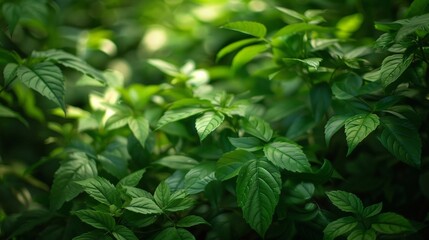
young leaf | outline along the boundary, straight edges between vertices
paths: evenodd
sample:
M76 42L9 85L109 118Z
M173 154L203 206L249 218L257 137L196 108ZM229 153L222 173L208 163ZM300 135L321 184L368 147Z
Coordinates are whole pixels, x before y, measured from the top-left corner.
M157 234L157 236L153 239L156 240L195 240L195 237L190 232L185 229L181 228L169 227Z
M72 199L80 193L84 189L75 182L81 180L97 176L97 169L95 161L92 159L87 157L87 155L83 153L76 153L72 155L72 159L62 162L59 168L55 173L53 184L51 189L50 198L50 205L51 209L56 210L60 208L63 204L63 203Z
M232 64L233 69L238 69L253 59L258 55L263 52L269 48L266 44L256 44L258 45L253 45L246 47L242 49L235 55L233 59Z
M236 188L238 205L240 206L243 212L243 217L258 234L263 237L268 228L271 224L274 212L279 200L281 186L282 182L279 170L269 162L262 160L251 160L241 168L237 180L237 184Z
M347 155L349 155L358 144L367 137L370 133L376 129L379 124L379 117L376 115L371 113L367 114L358 114L348 118L345 122L345 130L346 138L348 146L348 150Z
M411 124L408 121L393 117L382 117L382 122L383 130L379 138L380 141L387 150L400 160L406 163L416 167L420 166L422 145L420 137L418 132L416 128Z
M251 153L247 151L238 149L231 152L226 153L217 161L216 166L216 170L215 175L217 179L224 181L233 177L237 176L242 166L247 162L251 160L255 159L255 156Z
M167 124L173 122L181 120L189 117L203 112L207 110L206 108L200 107L195 107L189 106L191 107L187 107L171 109L167 110L164 114L159 120L157 124L157 129L158 129Z
M169 187L164 181L159 184L154 193L154 199L158 206L160 206L162 209L169 204L171 196L171 192Z
M65 94L64 89L64 85L63 76L60 69L52 63L48 62L43 62L30 66L26 66L20 65L17 71L18 78L27 86L38 92L59 106L65 113L65 109L64 96Z
M162 213L162 211L156 203L152 199L145 197L139 197L137 198L133 198L127 207L125 207L126 209L137 213L144 214L157 214Z
M311 172L310 164L306 156L299 145L295 143L291 142L273 142L265 145L264 149L264 153L268 160L278 167L294 172Z
M374 204L364 208L362 214L362 215L364 218L368 218L376 215L380 213L382 209L383 205L381 201L380 203Z
M195 194L204 191L205 186L210 182L216 179L215 176L215 172L216 166L215 162L204 162L194 167L185 175L184 184L186 191L190 194Z
M388 212L386 213L382 213L376 216L371 226L371 228L380 233L387 234L395 234L409 232L413 232L416 230L415 229L407 219L400 215L392 212Z
M199 216L193 215L188 215L178 221L176 224L177 227L190 227L202 224L209 225L210 225L205 219Z
M236 138L228 137L229 140L233 146L240 149L244 149L248 151L255 151L259 150L263 148L263 142L257 138L253 137L244 137Z
M219 51L216 56L216 61L218 61L223 57L228 54L240 48L253 43L259 42L262 40L255 38L251 38L249 39L245 39L238 41L232 43L226 46Z
M257 22L245 21L239 21L235 22L231 22L224 25L221 27L228 29L244 33L258 38L262 38L265 37L266 33L266 27L262 24Z
M376 235L375 231L371 229L366 230L358 229L354 229L347 238L347 240L376 240Z
M105 82L105 78L101 72L95 69L80 58L68 53L61 50L53 49L41 52L36 52L36 51L32 53L32 57L37 58L46 58L46 59L78 71L84 74L92 77L101 82Z
M117 240L138 240L137 236L133 233L133 231L126 227L122 225L117 225L112 232L112 234L115 238Z
M175 155L172 155L161 158L153 163L157 164L174 169L190 169L199 164L199 162L192 158L185 156Z
M221 125L224 120L225 116L221 113L212 111L207 111L209 112L206 112L200 117L196 119L195 126L201 141L202 141L213 131L218 127Z
M147 169L143 169L136 171L123 178L118 182L117 186L129 186L134 187L138 184L146 170Z
M405 56L402 54L394 54L387 57L383 60L382 65L380 71L380 78L384 86L386 87L396 81L408 67L411 63L413 59L413 55Z
M323 116L330 106L331 104L332 93L329 84L328 84L324 82L313 86L310 91L310 99L312 112L314 117L317 122L321 120Z
M133 134L137 140L138 140L142 147L145 147L147 138L149 135L149 131L150 131L149 127L149 123L144 117L140 116L138 117L132 117L128 118L128 125Z
M344 126L346 119L347 119L351 116L347 115L337 115L332 117L328 120L328 121L325 126L325 140L327 145L329 145L330 141L330 140L335 133L338 132L339 129Z
M115 187L107 180L101 177L97 176L96 177L87 179L82 181L78 181L77 183L83 187L84 191L90 195L93 198L101 203L102 203L109 206L113 204L117 206L121 206L121 201L120 196Z
M331 202L337 207L341 210L345 212L349 212L357 214L362 214L363 209L363 205L361 200L354 194L343 191L338 190L336 191L331 191L326 193Z
M331 222L326 226L323 232L324 232L324 240L333 240L337 237L348 233L354 229L358 224L357 220L350 216L348 217L344 217Z
M270 141L272 137L273 133L273 131L269 123L268 123L262 119L254 116L250 116L248 119L244 117L241 121L241 124L244 130L248 133L266 142Z
M80 220L94 227L94 228L106 230L112 230L115 226L115 220L110 214L94 210L88 210L84 209L86 210L80 210L73 212Z

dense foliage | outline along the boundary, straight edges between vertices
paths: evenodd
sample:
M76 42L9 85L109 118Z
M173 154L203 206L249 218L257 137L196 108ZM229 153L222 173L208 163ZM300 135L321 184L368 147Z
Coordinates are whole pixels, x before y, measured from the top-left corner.
M130 0L80 1L58 0L0 0L1 19L0 44L0 65L3 72L0 83L0 234L2 239L241 239L424 239L428 236L429 206L429 124L429 0L379 1L362 0L340 1L318 0L299 1L225 0L220 1L194 0L134 1Z

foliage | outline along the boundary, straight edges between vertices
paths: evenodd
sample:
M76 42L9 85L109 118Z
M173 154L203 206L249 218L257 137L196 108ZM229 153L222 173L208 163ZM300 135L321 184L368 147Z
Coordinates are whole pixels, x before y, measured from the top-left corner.
M429 182L427 148L428 139L429 29L428 1L417 0L406 6L384 1L307 1L304 10L302 2L226 1L70 1L1 0L0 63L3 73L0 96L1 137L0 148L0 237L8 239L252 239L424 239L427 234ZM378 3L393 9L390 16L380 9ZM366 6L355 8L355 2Z

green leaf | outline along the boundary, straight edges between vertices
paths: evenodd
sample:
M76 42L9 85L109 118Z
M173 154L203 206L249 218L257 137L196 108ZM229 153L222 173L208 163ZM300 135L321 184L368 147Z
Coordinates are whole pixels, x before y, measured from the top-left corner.
M314 117L316 121L320 121L328 109L330 107L331 103L332 94L330 86L325 82L314 85L311 89L310 92L310 99L312 112Z
M251 160L242 167L238 176L236 189L238 205L240 206L243 212L243 217L249 224L262 238L271 224L274 212L279 200L281 185L282 184L281 177L279 170L269 162L261 160Z
M245 21L239 21L235 22L231 22L224 25L221 27L228 29L247 34L258 38L262 38L265 37L267 31L265 26L262 24L257 22Z
M27 127L29 127L29 125L27 121L20 115L12 110L0 104L0 117L16 118L17 119Z
M351 116L347 115L338 115L331 117L327 122L325 126L325 131L324 129L325 135L325 141L328 146L332 137L340 128L344 126L346 119L347 119Z
M4 17L8 24L8 28L10 35L12 35L21 17L22 11L20 6L19 5L19 4L11 2L4 2L2 8L2 13Z
M168 227L157 234L154 240L195 240L195 237L188 231L182 228Z
M212 111L207 111L209 112L206 112L200 117L196 119L195 126L201 141L202 141L213 131L218 127L221 125L224 120L225 116L221 113Z
M413 55L405 56L402 54L394 54L387 57L383 60L382 65L380 71L380 78L384 86L386 87L391 84L395 82L409 66L411 63L413 59Z
M83 187L84 191L90 195L94 199L104 204L109 206L113 204L117 206L121 206L121 201L120 196L115 187L107 180L101 177L98 176L91 178L81 181L76 182Z
M138 240L137 236L133 233L133 231L126 227L122 225L117 225L112 232L112 235L118 240Z
M72 154L71 158L73 159L62 162L59 168L55 173L53 184L51 189L50 198L50 205L51 209L56 210L60 208L63 204L63 203L72 199L78 195L79 193L83 191L82 187L75 182L81 180L97 176L97 169L95 161L91 159L84 153L78 153Z
M370 133L376 129L379 124L379 117L373 113L367 114L361 113L363 114L358 114L348 118L345 122L345 130L346 138L348 146L348 150L347 155L349 155L358 144L367 137Z
M89 240L100 239L102 238L104 240L104 239L109 240L114 239L107 235L106 236L106 232L104 231L99 230L95 230L90 232L84 233L82 234L73 238L72 240Z
M19 70L19 65L15 63L8 63L5 67L3 71L4 81L5 87L11 86L12 82L13 83L17 76L18 68Z
M309 58L305 59L293 58L283 58L282 60L286 62L289 61L295 61L303 63L308 66L313 68L316 69L320 66L320 62L324 59L320 58Z
M429 1L425 0L414 0L411 4L407 10L406 15L407 18L416 16L421 15L422 15L425 13L427 13L427 6L429 5Z
M209 225L210 225L205 219L199 216L193 215L188 215L178 221L176 224L177 227L190 227L202 224Z
M63 76L60 69L52 63L48 62L43 62L30 66L26 66L20 65L17 71L18 78L27 86L32 89L38 92L59 106L65 113L65 108L64 97L65 93L64 86Z
M132 117L128 118L128 125L131 131L137 140L138 140L142 147L145 147L147 138L148 138L150 129L149 128L149 123L144 117L140 116L136 117Z
M50 61L60 64L66 67L71 68L80 72L84 74L92 77L99 81L104 82L105 78L101 72L95 69L80 58L68 53L61 50L51 49L52 50L43 51L39 52L35 51L32 53L32 57L37 58L45 58Z
M266 142L270 141L272 137L273 133L273 131L269 123L268 123L262 119L254 116L250 116L249 118L243 118L241 121L241 125L246 132Z
M108 152L104 152L103 154L97 156L97 159L100 164L101 162L101 165L104 170L118 179L120 179L126 176L128 172L127 165L127 160L122 157Z
M358 224L357 220L352 217L348 216L350 217L344 217L331 222L326 226L323 232L324 232L324 240L333 240L337 237L348 233L354 229Z
M249 161L255 159L255 156L251 153L247 151L238 149L224 154L217 162L216 165L216 170L215 175L217 179L224 181L233 177L237 176L242 166Z
M380 233L387 234L394 234L410 232L415 232L415 229L407 219L400 215L392 212L388 212L386 213L382 213L376 216L371 226L371 228Z
M94 210L80 210L72 212L80 219L80 220L94 227L94 228L106 230L112 230L115 226L115 220L110 214Z
M276 9L277 9L288 16L302 21L306 20L306 16L295 11L287 8L280 7L276 7Z
M189 194L195 194L204 191L205 186L210 182L216 179L215 176L216 163L214 162L203 162L196 166L191 169L185 176L184 182L185 188Z
M242 67L244 65L249 62L253 59L258 55L268 49L269 49L269 46L265 44L258 44L254 45L248 46L240 50L234 57L232 61L232 65L233 69L238 69Z
M371 229L366 230L358 229L354 229L347 238L347 240L376 240L376 235L375 231Z
M153 163L157 164L174 169L190 169L194 167L199 164L199 162L192 158L185 156L175 155L172 155L161 158Z
M416 128L410 123L406 120L393 117L384 117L380 120L382 121L383 130L379 138L380 141L386 149L398 159L406 163L416 167L420 166L421 160L422 143L421 142L420 136Z
M290 182L286 182L289 183L284 187L287 189L285 195L285 200L288 204L295 205L302 204L309 200L313 196L315 189L315 187L313 183L306 183L302 182L297 184L295 183L291 184Z
M262 40L260 39L255 38L251 38L249 39L245 39L238 41L232 43L224 47L217 53L216 57L216 61L218 61L223 57L228 54L240 48L253 43L259 42Z
M263 148L263 142L257 138L253 137L244 137L236 138L228 137L229 140L233 146L240 149L244 149L248 151L255 151L259 150Z
M364 208L362 214L362 215L364 218L368 218L376 215L380 213L382 209L383 205L381 201L380 203L374 204Z
M284 27L275 33L274 37L286 36L295 34L303 32L313 32L311 31L320 32L326 32L333 31L333 29L316 25L307 23L293 23L295 24L290 24Z
M332 92L337 99L341 99L342 100L354 98L354 97L359 95L359 90L362 86L363 82L361 77L353 73L346 73L348 74L343 74L338 76L332 87Z
M398 42L405 38L407 36L418 31L423 31L427 34L429 31L429 13L426 13L426 14L414 17L407 19L396 21L403 25L402 26L398 31L395 40Z
M158 129L167 124L173 122L181 120L189 117L203 112L207 110L206 108L200 107L195 107L189 106L191 107L187 107L171 109L167 110L164 114L159 120L157 124L157 129Z
M164 181L159 184L154 193L154 197L156 204L162 208L162 209L169 204L171 195L171 192L169 187Z
M149 58L148 63L157 68L164 73L170 76L175 77L179 75L180 73L179 69L175 66L172 64L167 62L160 59L150 59Z
M294 172L311 172L310 164L306 156L299 145L293 142L273 142L265 145L264 149L264 153L268 160L278 167Z
M157 214L162 213L162 211L156 203L152 199L145 197L140 197L136 198L132 198L132 199L128 206L126 207L125 208L131 211L142 214Z
M349 212L357 214L362 214L363 210L363 206L362 202L355 194L346 192L344 191L336 190L338 191L331 191L326 193L326 194L332 203L341 210L345 212Z
M182 192L185 192L185 190L180 190L172 194L171 199L167 206L165 206L164 211L167 212L176 212L185 210L190 208L195 205L195 201L187 195L181 195Z
M147 169L143 169L136 171L123 178L118 182L117 186L129 186L133 187L137 186L146 170Z
M36 227L42 228L47 225L48 222L54 217L54 213L50 211L43 209L35 209L33 210L25 210L20 213L16 215L12 215L6 216L2 213L3 217L7 217L2 219L2 232L1 236L5 239L18 239L25 238L25 236L19 237L15 237L25 233L32 232L29 230L34 230L38 231ZM8 237L3 234L3 228L8 226L8 221L10 225L10 220L12 220L12 228Z

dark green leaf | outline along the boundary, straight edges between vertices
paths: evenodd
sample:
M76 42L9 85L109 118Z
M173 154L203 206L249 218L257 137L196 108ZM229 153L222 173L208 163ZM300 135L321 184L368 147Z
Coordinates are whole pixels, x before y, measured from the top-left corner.
M63 204L63 203L72 199L78 195L79 193L83 191L82 187L75 182L81 180L97 176L97 169L96 164L94 160L89 158L85 153L75 153L70 157L73 159L62 162L58 170L56 171L50 195L50 207L54 210L59 209Z
M299 145L293 142L289 142L283 141L285 142L275 142L265 145L264 150L265 155L270 162L279 167L293 172L311 172L310 164L306 156Z
M197 165L198 165L199 162L194 159L191 158L186 156L174 155L170 155L172 156L167 156L160 159L153 163L157 164L174 169L190 169Z
M384 147L397 158L402 161L413 166L420 166L421 158L422 145L419 134L416 128L410 123L406 120L393 117L382 117L382 122L383 130L379 138Z
M427 6L429 5L429 1L425 0L414 0L411 4L407 10L406 16L409 18L410 17L419 16L417 15L422 15L427 12Z
M160 206L162 209L169 204L171 195L171 192L169 187L164 181L159 184L154 193L154 199L158 206Z
M255 151L259 150L263 148L263 142L257 138L253 137L244 137L236 138L228 137L229 140L233 146L240 149L244 149L248 151Z
M380 213L382 209L383 205L381 202L380 203L374 204L364 208L362 214L362 215L364 218L368 218L376 215Z
M84 233L82 234L73 238L72 240L89 240L100 239L102 238L104 240L104 239L109 240L114 239L107 235L106 236L106 232L104 231L99 230L95 230L90 232Z
M182 228L169 227L158 233L154 239L155 240L195 240L195 237L188 231Z
M410 18L411 19L405 19L397 21L398 22L403 25L402 26L398 31L395 39L398 43L400 41L408 35L416 32L417 31L424 31L426 34L429 33L429 13L426 13L426 14ZM426 5L428 4L426 1Z
M409 232L415 232L415 229L407 219L400 215L392 212L387 212L389 213L382 213L376 216L371 226L371 228L380 233L387 234L395 234Z
M333 240L337 237L348 233L354 229L358 224L357 220L352 217L344 217L329 223L325 228L323 232L324 232L324 240Z
M3 71L4 81L5 87L10 86L16 78L17 76L17 72L19 68L19 65L15 63L8 63L5 67Z
M261 38L265 37L266 33L266 27L262 24L257 22L245 21L239 21L235 22L231 22L224 25L221 27L228 29L240 32L256 37Z
M121 201L120 196L115 187L107 180L101 177L97 176L96 177L87 179L82 181L78 181L77 183L83 187L84 191L90 195L93 198L101 203L102 203L109 206L113 204L117 206L121 206Z
M266 142L270 141L272 137L273 133L273 131L269 123L268 123L262 119L254 116L250 116L247 120L247 118L243 118L241 122L241 124L244 130L248 133Z
M126 227L122 225L117 225L112 232L113 237L114 236L116 240L138 240L138 239L133 232L133 231Z
M382 65L380 71L380 78L384 86L386 87L396 81L408 67L411 63L413 59L413 55L405 56L402 54L395 54L387 57L383 60Z
M63 76L60 69L52 63L48 62L44 62L33 65L35 66L26 66L20 65L17 71L18 78L27 86L38 92L59 106L65 113L64 93L64 85Z
M310 91L310 99L312 112L314 117L316 121L320 121L330 106L331 104L331 98L332 94L330 86L326 83L324 82L313 86Z
M347 74L343 74L337 77L335 82L332 87L332 92L337 99L342 99L340 100L349 99L359 95L359 90L361 87L363 82L361 77L355 74L349 73Z
M345 122L345 130L346 138L348 146L348 150L347 155L349 155L357 145L369 135L373 131L378 127L379 123L379 117L373 113L367 114L361 113L363 114L358 114L348 118Z
M27 127L29 126L27 121L20 115L12 110L0 104L0 117L16 118L17 119Z
M292 204L300 204L304 203L312 197L314 193L315 189L315 188L314 184L310 183L301 183L297 184L293 184L287 185L287 191L285 195L285 199L287 203Z
M127 175L128 171L127 166L127 159L125 159L120 156L115 155L110 153L103 153L102 155L98 155L97 158L98 162L100 162L104 170L114 176L118 179L120 179Z
M330 141L330 140L335 133L338 132L339 129L344 126L346 119L347 119L351 116L347 115L337 115L332 117L328 120L328 121L325 126L325 140L327 145L329 145Z
M234 150L234 151L226 153L217 161L216 165L216 169L215 176L220 180L224 181L233 177L237 176L242 166L247 162L256 158L255 157L252 153L244 150Z
M214 162L204 162L194 167L185 175L184 184L185 188L189 194L195 194L204 191L205 186L210 182L216 179L215 177L216 163Z
M78 71L84 74L92 77L100 81L104 82L105 78L101 72L95 69L80 58L66 52L60 50L53 49L45 51L37 52L36 51L32 53L32 57L37 58L45 58L50 61L54 61L54 62L73 69Z
M352 231L348 237L347 240L376 240L376 235L375 231L371 229L365 230L360 229L356 229Z
M272 217L279 200L281 185L281 177L278 168L266 161L262 160L251 160L242 167L237 178L237 186L236 188L238 205L240 206L243 212L243 217L256 232L262 237L264 236L272 221Z
M73 212L82 221L94 227L94 228L106 230L112 230L115 226L115 220L110 214L94 210L81 210Z
M130 117L128 120L128 125L130 129L135 137L144 148L147 139L148 138L150 129L149 128L149 123L144 117L138 116L140 117Z
M3 2L2 11L3 15L8 24L8 29L10 34L12 35L14 31L14 30L18 23L21 17L21 12L22 12L21 8L17 3L11 2L5 2L4 4Z
M209 112L206 112L200 117L196 119L195 126L201 141L202 141L213 131L218 127L221 125L224 120L225 116L221 113L212 111L207 111Z
M326 193L331 202L337 207L341 210L345 212L349 212L357 214L361 214L363 210L363 206L362 202L355 194L346 192L344 191L336 190L338 191L331 191Z
M191 227L197 225L203 224L208 225L210 225L205 219L199 216L193 215L189 215L179 220L176 224L177 227Z
M14 224L10 238L15 238L15 236L17 236L27 232L33 229L38 226L42 227L42 226L54 217L53 212L47 211L49 210L39 209L35 209L33 210L28 210L24 211L18 215L16 220L15 220ZM3 233L3 220L2 223L2 237L4 236Z
M253 59L258 55L263 52L269 48L266 44L256 44L258 45L254 45L248 46L240 50L234 57L232 62L232 66L234 69L238 69Z
M133 187L137 185L139 185L138 184L146 170L147 169L143 169L136 171L123 178L118 182L117 186L121 185L122 186L129 186Z
M238 49L247 45L261 41L260 39L255 38L251 38L249 39L245 39L235 42L232 43L228 45L223 48L217 53L216 58L217 61L226 55Z
M124 207L127 209L134 212L142 214L157 214L162 213L162 211L158 206L152 199L145 197L139 197L137 198L133 198L127 207Z

